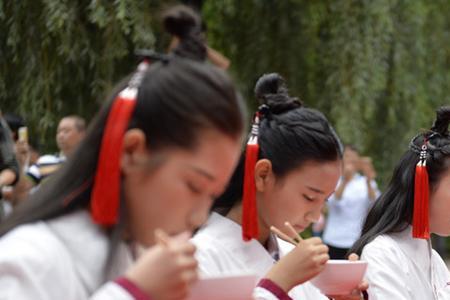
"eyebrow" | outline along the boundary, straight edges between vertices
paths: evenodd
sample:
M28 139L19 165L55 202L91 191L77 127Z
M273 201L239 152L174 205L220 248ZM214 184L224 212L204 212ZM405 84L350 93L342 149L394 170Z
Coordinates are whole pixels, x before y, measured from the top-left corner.
M190 168L197 173L204 176L205 177L212 181L216 180L215 179L215 177L206 171L198 167L191 165L189 165Z
M325 194L326 193L322 191L313 187L307 186L306 186L307 188L314 192L321 194Z

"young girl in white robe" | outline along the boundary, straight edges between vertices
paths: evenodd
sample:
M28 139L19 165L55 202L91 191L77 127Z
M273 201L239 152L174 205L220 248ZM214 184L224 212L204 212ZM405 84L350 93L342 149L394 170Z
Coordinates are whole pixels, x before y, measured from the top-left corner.
M0 300L38 300L61 299L67 300L100 299L185 299L191 285L197 278L197 262L194 257L195 247L188 241L190 232L206 221L213 198L220 194L226 186L238 160L244 124L243 105L226 74L203 62L206 51L197 33L200 29L200 22L196 14L186 7L177 7L168 12L164 20L167 29L179 37L180 43L170 56L150 56L154 63L143 62L131 77L105 105L91 125L86 137L74 154L55 175L29 199L19 206L0 228Z
M290 222L297 232L301 232L320 217L321 210L328 196L333 193L341 173L341 165L342 151L340 141L325 117L316 110L304 108L299 100L289 96L283 79L277 74L267 74L258 80L255 90L256 96L262 105L257 112L248 145L225 193L219 197L214 206L215 211L206 223L193 238L198 250L196 255L201 273L209 275L251 273L263 278L254 292L255 299L289 299L314 300L329 299L307 281L322 271L328 259L328 249L318 237L301 241L297 247L282 242L271 234L270 227L274 226L283 229L286 221ZM356 295L338 297L334 299L360 299L360 291L356 291Z
M450 120L450 107L442 107L437 112L437 118L432 128L416 136L412 140L408 151L404 154L394 172L390 183L383 194L379 198L369 213L363 227L361 238L357 241L351 251L362 253L361 258L368 261L367 279L370 285L368 290L370 299L423 300L439 300L450 299L450 273L444 261L432 247L430 237L431 232L445 237L450 235L450 140L448 128Z

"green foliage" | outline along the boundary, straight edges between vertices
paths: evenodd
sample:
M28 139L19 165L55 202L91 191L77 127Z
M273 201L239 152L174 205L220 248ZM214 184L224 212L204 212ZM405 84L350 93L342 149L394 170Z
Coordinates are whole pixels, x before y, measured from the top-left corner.
M369 1L343 0L311 1L301 0L255 0L249 1L227 0L223 1L206 1L203 10L208 26L208 39L212 46L222 50L232 61L232 72L248 98L251 106L255 106L252 90L255 81L262 73L276 71L285 76L293 94L299 96L309 106L318 108L328 116L345 142L356 144L364 153L373 157L382 183L386 183L394 164L408 145L410 138L422 128L430 128L436 107L450 103L450 47L450 7L447 0L428 1L388 0Z
M160 5L159 1L109 0L76 1L68 0L22 0L20 1L0 1L0 107L4 112L11 111L17 112L26 118L33 133L40 135L42 141L54 146L54 131L58 121L64 115L76 113L90 118L114 83L133 69L136 61L132 54L136 48L155 47L155 37L152 28L155 13Z
M356 144L368 155L373 157L382 182L386 182L395 162L408 145L410 137L420 129L430 127L436 107L450 102L450 9L447 0L428 1L424 0L328 0L318 1L296 0L210 0L204 2L202 11L208 25L208 42L232 60L231 71L252 106L256 106L252 91L256 79L265 72L277 71L286 77L292 93L298 96L309 106L318 108L328 116L344 141ZM156 17L165 6L177 1L139 0L38 0L0 1L0 108L4 111L15 111L23 115L45 143L54 142L54 130L59 118L66 114L77 113L90 118L115 82L135 67L134 49L143 47L163 50L169 39L162 35Z

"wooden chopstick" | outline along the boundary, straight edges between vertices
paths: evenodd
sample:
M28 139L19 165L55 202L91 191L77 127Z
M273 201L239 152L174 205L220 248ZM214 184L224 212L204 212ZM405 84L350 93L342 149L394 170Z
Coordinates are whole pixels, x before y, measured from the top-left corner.
M280 238L285 241L290 243L294 245L297 245L298 243L298 241L296 241L280 230L274 226L272 226L271 225L270 230Z
M293 239L297 241L298 242L302 241L303 240L299 234L295 229L290 223L291 222L285 222L284 224L291 232L293 236L294 237L290 237Z

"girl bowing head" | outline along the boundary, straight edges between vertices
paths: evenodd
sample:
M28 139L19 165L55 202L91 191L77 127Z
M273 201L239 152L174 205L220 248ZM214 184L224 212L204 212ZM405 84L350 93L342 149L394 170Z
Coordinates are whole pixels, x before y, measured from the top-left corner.
M450 107L446 106L437 110L436 120L431 128L415 136L411 141L408 149L403 155L393 173L390 183L369 212L362 229L362 236L354 245L351 251L362 254L361 258L369 262L367 277L370 284L369 293L372 299L385 299L414 300L431 299L436 300L450 299L450 273L444 262L437 252L432 249L430 234L432 233L442 236L450 236L450 135L448 129L450 118Z
M285 222L289 222L298 233L304 230L313 222L318 220L325 201L334 191L341 173L342 147L335 132L323 114L316 110L304 107L298 99L290 96L283 78L277 74L268 74L261 77L256 84L255 91L256 97L261 105L257 112L246 150L242 157L227 189L214 204L214 212L204 227L192 238L198 249L197 256L201 272L211 275L241 273L254 273L262 278L255 292L255 299L328 299L307 281L322 271L328 259L328 249L319 238L312 238L300 242L297 247L286 246L271 233L271 226L281 229L285 228ZM356 295L348 295L342 299L359 299L360 295L359 291L355 291Z
M56 174L9 217L0 227L0 299L7 299L158 299L184 299L190 285L197 277L197 263L194 257L195 248L188 240L190 232L205 221L214 198L222 193L238 160L244 121L243 106L231 81L222 71L204 62L206 51L199 37L200 21L197 15L187 7L175 7L164 16L164 25L169 32L179 37L180 43L171 55L152 57L161 61L141 62L136 72L119 85L112 97L102 108L91 125L85 138L74 154Z

